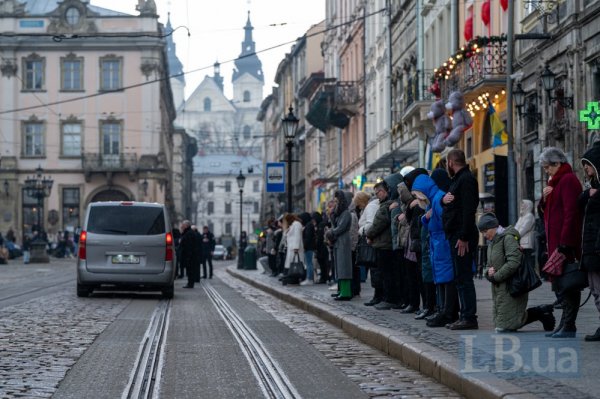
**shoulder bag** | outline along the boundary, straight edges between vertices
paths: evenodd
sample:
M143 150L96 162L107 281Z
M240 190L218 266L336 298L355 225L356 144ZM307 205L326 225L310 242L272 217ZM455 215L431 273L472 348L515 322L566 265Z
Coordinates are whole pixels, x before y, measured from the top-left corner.
M294 253L294 254L292 262L290 264L289 270L287 276L290 277L298 278L302 278L304 274L304 265L302 261L300 261L300 258L298 252Z
M572 261L574 262L564 264L562 274L556 278L555 282L556 284L556 291L561 295L562 295L569 291L576 290L581 290L588 287L588 273L580 268L580 265L578 261Z
M360 235L357 245L356 260L356 264L359 266L372 267L376 267L376 258L375 249L371 245L367 243L367 239L365 235Z
M518 297L533 290L542 285L542 281L536 272L532 264L523 257L521 263L516 271L507 283L507 287L509 294L513 297Z

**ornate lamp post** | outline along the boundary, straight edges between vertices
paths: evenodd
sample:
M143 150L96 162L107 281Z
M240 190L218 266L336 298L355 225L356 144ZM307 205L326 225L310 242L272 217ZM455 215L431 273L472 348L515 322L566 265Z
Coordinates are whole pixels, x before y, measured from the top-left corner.
M36 171L36 175L32 177L29 176L25 181L25 190L27 195L37 199L38 204L37 211L37 224L38 234L36 238L32 243L30 262L36 263L49 262L49 259L45 249L47 244L46 237L43 226L43 212L42 210L44 198L50 196L51 191L53 184L53 180L49 177L44 177L42 168L39 165Z
M238 250L238 268L242 268L242 260L243 256L241 244L242 240L243 220L243 190L246 178L242 173L241 169L240 172L236 179L238 185L240 197L240 225L239 223L240 232Z
M292 175L291 171L292 157L292 150L299 123L299 119L293 114L293 107L289 106L289 111L286 117L282 119L282 128L287 148L287 157L286 162L288 165L287 171L288 175L287 192L287 212L292 213Z

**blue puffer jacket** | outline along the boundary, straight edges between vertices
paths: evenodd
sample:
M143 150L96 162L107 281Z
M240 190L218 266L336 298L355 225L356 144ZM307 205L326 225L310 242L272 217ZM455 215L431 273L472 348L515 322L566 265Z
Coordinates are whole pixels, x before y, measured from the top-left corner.
M430 235L429 239L430 257L432 266L433 280L435 284L447 283L454 280L454 270L449 243L445 235L443 227L441 199L445 194L428 175L419 175L415 180L412 187L412 191L417 191L421 192L429 199L430 203L428 210L431 209L431 217L428 221L424 215L421 222L428 228Z

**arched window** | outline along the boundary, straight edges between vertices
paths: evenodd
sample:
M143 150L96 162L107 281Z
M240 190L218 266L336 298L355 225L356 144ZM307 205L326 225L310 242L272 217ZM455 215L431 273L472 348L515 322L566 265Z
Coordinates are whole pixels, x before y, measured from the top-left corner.
M243 138L247 140L251 138L251 130L250 126L246 125L245 125L243 129Z
M207 112L211 111L211 101L208 97L204 99L204 111L208 111Z
M250 92L247 89L245 92L244 90L243 97L243 102L250 102L251 98Z

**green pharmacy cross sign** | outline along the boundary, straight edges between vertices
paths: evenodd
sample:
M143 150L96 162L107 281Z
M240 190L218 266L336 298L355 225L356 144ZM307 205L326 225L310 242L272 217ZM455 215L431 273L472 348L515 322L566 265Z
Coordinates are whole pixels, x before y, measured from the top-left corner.
M579 121L586 123L589 130L600 130L600 103L596 101L593 102L588 102L587 108L579 111Z

